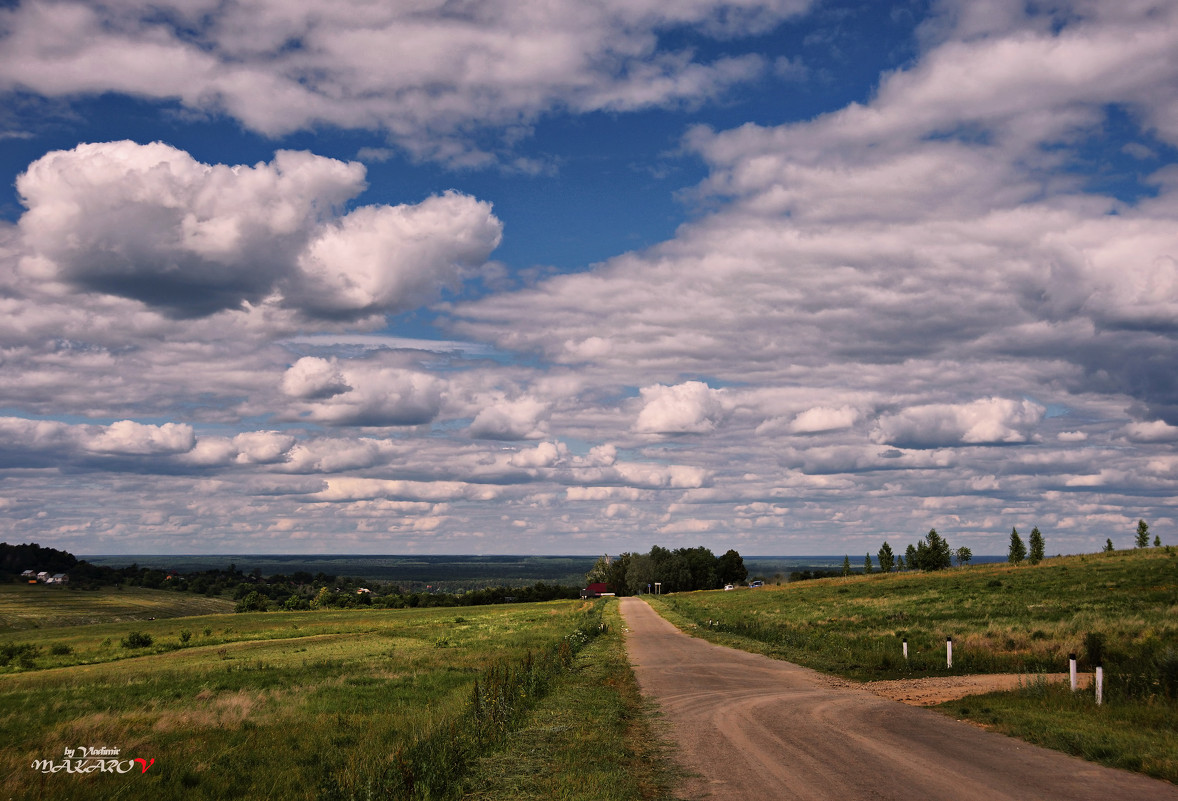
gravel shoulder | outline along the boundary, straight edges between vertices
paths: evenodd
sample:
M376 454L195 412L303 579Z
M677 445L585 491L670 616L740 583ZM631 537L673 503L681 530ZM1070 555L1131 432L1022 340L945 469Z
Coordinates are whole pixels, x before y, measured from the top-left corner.
M881 697L915 706L931 706L969 696L1001 691L1015 690L1031 681L1039 679L1041 675L1013 674L991 674L924 678L869 682L857 685ZM1067 683L1071 679L1068 673L1042 675L1050 683ZM1081 673L1077 675L1077 685L1084 690L1092 684L1092 674Z

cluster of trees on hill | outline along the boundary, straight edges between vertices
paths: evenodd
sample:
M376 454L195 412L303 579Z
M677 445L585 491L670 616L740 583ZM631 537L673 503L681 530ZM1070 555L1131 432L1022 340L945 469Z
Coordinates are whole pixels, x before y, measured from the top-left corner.
M877 553L879 572L888 573L895 571L912 570L935 571L951 567L955 556L959 565L969 564L973 557L971 550L967 547L961 547L953 552L948 543L934 528L930 530L924 539L909 545L903 555L896 554L886 540ZM870 553L865 556L863 573L871 573L875 571ZM845 556L841 575L849 575L853 572L850 563L849 556Z
M45 548L33 543L11 545L7 543L0 543L0 572L13 576L19 576L24 570L44 571L52 574L72 571L79 562L71 553L50 548Z
M670 550L656 545L646 554L626 552L612 559L602 556L586 576L587 583L604 583L617 595L635 595L652 590L654 584L659 583L663 593L683 591L717 589L726 585L744 581L749 575L741 556L736 550L729 550L718 558L707 547L681 548Z
M885 573L908 569L934 571L950 567L955 559L959 566L968 565L973 557L971 549L963 546L952 551L945 539L938 534L935 529L931 529L925 539L914 544L909 544L903 556L895 554L889 544L885 541L877 554L879 570ZM1011 564L1020 564L1025 561L1033 566L1045 559L1045 539L1039 528L1034 526L1025 544L1016 527L1012 529L1009 542L1007 560ZM1149 524L1139 519L1134 540L1135 547L1144 548L1150 546L1150 535ZM828 571L816 571L811 575L791 574L791 580L832 576L840 573ZM866 554L862 573L874 573L871 554ZM841 575L850 575L852 571L849 556L845 556ZM1115 550L1109 538L1103 551L1109 552ZM1153 544L1156 548L1161 545L1160 537L1154 535Z

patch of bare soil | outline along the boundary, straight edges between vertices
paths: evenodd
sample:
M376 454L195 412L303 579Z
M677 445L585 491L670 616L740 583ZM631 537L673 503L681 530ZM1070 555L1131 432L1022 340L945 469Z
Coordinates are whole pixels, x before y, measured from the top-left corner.
M1037 680L1041 677L1052 683L1065 683L1069 681L1069 673L1052 674L1003 674L952 676L868 682L860 686L882 697L916 706L931 706L969 696L992 692L1013 690ZM1078 687L1083 688L1090 687L1093 674L1082 673L1077 675Z

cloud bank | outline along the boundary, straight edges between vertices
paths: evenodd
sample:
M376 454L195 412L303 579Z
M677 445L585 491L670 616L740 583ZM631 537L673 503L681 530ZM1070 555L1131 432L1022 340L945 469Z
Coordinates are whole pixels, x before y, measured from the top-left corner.
M565 273L500 264L516 278L452 297L443 292L479 276L506 232L487 199L444 191L407 205L355 205L367 179L362 165L289 148L256 165L207 164L168 144L93 142L32 159L17 182L25 210L0 229L1 527L83 550L168 551L199 536L202 549L593 552L700 543L752 553L874 552L882 541L911 542L933 527L979 554L1003 552L1011 525L1042 528L1053 552L1096 550L1108 537L1125 544L1140 516L1167 538L1178 490L1178 68L1178 9L1168 2L979 3L939 2L918 29L913 58L882 72L871 95L804 118L769 114L759 123L683 127L680 152L703 163L707 175L686 193L695 213L662 242ZM727 43L812 11L808 3L700 2L683 5L553 3L518 13L493 2L410 13L345 3L313 13L283 4L121 6L33 3L5 10L1 71L11 88L52 97L113 90L224 112L274 136L319 123L380 130L417 155L465 164L486 160L477 131L516 140L542 115L666 108L712 96L766 69L758 59L673 48L673 31ZM384 326L437 324L446 341L426 346ZM821 80L795 68L792 81Z
M471 166L496 157L476 144L480 134L504 140L548 111L567 108L579 113L663 107L713 98L729 87L758 77L768 66L755 54L702 59L689 47L669 48L660 43L660 32L691 30L722 39L761 33L809 8L812 0L709 0L671 4L614 0L598 3L487 0L459 5L375 5L357 0L293 5L282 0L245 0L241 2L84 3L48 0L0 10L4 47L0 52L0 89L28 91L51 97L108 91L177 102L189 109L230 115L252 129L274 137L321 124L381 130L412 154Z

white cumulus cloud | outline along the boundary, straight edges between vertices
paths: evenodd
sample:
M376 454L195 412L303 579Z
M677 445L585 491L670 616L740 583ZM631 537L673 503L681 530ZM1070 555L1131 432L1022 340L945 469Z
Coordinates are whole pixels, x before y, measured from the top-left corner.
M543 419L548 407L546 403L534 397L525 396L514 400L503 400L478 412L471 424L470 429L471 436L479 438L504 440L537 439L545 436L546 430Z
M1026 443L1046 412L1044 407L1030 400L1017 401L1003 398L987 398L964 404L931 404L913 407L880 418L873 433L874 441L908 447L923 448L959 445L988 445Z
M689 381L672 386L656 385L640 389L644 405L634 424L634 431L641 433L666 434L706 433L715 430L726 413L723 390L713 389L703 382Z
M501 225L488 204L452 191L414 205L366 206L337 217L342 204L365 188L365 167L299 151L279 151L272 162L249 166L207 165L169 144L122 142L82 144L68 151L53 151L34 162L16 181L27 211L18 222L27 252L23 269L31 276L56 279L85 291L131 298L177 317L198 317L271 299L312 316L352 318L372 313L404 310L428 301L481 265L500 241Z

